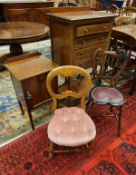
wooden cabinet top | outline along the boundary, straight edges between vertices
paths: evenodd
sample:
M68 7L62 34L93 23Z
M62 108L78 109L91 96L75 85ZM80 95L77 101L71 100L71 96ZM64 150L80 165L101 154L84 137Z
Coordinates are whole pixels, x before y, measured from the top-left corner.
M0 4L9 4L18 3L16 4L21 3L42 3L51 2L55 2L52 0L0 0Z
M99 20L106 19L110 19L110 20L114 18L117 15L115 15L111 13L97 12L99 11L86 10L88 11L82 11L68 12L64 12L58 13L60 12L54 13L49 13L48 15L49 17L61 20L63 20L71 22L84 20L88 20L101 19Z
M6 67L16 79L20 81L28 78L33 77L37 75L39 75L43 73L51 71L54 68L58 66L57 64L53 63L50 59L45 56L38 53L34 53L30 54L26 54L19 56L16 57L15 61L10 62L4 65L6 66Z

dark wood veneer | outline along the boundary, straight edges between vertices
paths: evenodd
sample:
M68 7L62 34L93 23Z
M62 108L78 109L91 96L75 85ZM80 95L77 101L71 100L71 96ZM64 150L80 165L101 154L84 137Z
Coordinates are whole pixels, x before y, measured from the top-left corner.
M24 21L37 22L42 23L48 25L47 16L46 18L47 9L54 6L54 1L42 1L42 0L35 2L23 1L23 0L20 2L19 0L15 2L16 1L5 1L3 0L3 3L1 0L0 5L0 15L2 19L2 21Z

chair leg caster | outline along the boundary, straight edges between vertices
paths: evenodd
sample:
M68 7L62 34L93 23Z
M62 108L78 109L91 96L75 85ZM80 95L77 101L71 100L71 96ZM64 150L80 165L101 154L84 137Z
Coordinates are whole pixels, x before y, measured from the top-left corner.
M93 151L92 146L93 148L93 141L92 141L86 145L87 149L89 155L92 155Z

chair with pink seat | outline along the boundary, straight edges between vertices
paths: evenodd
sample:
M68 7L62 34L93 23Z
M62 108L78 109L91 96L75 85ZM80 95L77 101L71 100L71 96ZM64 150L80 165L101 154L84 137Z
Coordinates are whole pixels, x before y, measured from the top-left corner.
M90 146L96 135L96 130L95 125L93 121L89 115L85 112L85 99L87 95L92 84L91 81L89 73L85 70L79 67L70 65L71 66L61 66L52 70L47 76L46 85L50 95L51 95L52 100L52 106L53 116L48 125L47 134L48 132L48 137L50 141L50 151L49 156L52 157L54 153L65 152L79 150L79 146L83 145L91 149ZM51 86L51 83L54 78L58 75L65 78L70 78L70 81L74 76L74 81L80 81L76 77L80 75L81 79L80 78L81 82L78 85L78 90L76 89L77 90L72 89L71 84L72 83L69 84L68 89L66 89L62 92L58 93L54 92ZM73 98L80 99L80 106L78 107L75 106L71 107L66 107L58 108L57 100L61 100L68 97L72 97ZM59 148L60 149L56 148L56 144L63 147L63 149Z

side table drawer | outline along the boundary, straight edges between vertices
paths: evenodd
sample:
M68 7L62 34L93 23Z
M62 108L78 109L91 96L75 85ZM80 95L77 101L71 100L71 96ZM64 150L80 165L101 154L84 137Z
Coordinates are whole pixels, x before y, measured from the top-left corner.
M76 37L80 37L89 35L94 34L105 32L107 32L111 31L112 25L112 23L100 23L102 24L98 24L92 25L94 24L88 25L80 26L76 28Z

